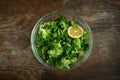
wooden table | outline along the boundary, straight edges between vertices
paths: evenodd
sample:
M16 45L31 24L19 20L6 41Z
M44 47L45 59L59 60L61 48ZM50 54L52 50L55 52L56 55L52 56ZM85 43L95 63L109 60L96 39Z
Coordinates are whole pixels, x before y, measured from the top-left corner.
M120 0L0 0L0 80L120 80L120 51L119 53L120 47ZM59 9L76 9L76 12L84 18L89 24L92 30L93 34L94 41L93 46L93 50L91 54L85 63L82 64L79 68L69 71L66 72L52 71L46 68L39 63L33 55L31 50L30 43L30 35L33 27L40 17L49 12L57 10L61 10Z

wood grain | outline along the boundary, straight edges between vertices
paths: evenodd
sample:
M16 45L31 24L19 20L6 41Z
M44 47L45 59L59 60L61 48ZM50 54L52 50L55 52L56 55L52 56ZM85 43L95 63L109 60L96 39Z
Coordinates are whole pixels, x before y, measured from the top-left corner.
M0 80L120 80L120 51L119 53L120 45L120 0L68 0L1 0L0 3ZM85 63L79 67L77 69L65 72L53 71L50 70L41 65L35 58L32 53L30 45L30 35L33 27L40 17L49 12L57 10L61 10L59 9L75 9L77 14L87 21L91 28L92 29L94 41L93 46L93 50L91 54Z

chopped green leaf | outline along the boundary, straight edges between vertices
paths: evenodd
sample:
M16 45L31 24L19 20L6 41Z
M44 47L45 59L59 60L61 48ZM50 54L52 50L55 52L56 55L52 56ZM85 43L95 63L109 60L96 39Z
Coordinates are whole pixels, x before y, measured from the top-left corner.
M69 37L67 31L70 26L80 26L73 21L69 21L62 16L61 16L57 18L52 21L48 21L41 24L40 24L38 32L36 36L35 45L36 43L36 50L39 54L41 58L43 58L44 61L49 64L60 69L64 68L68 68L69 69L71 64L75 63L78 59L78 58L83 56L85 51L87 51L89 48L89 44L87 42L88 34L84 31L83 35L79 38L75 38L75 39Z

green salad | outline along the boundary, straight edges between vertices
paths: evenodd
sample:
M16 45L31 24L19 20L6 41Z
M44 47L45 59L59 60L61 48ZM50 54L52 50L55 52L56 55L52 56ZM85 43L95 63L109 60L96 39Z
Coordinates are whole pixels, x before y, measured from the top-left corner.
M70 64L71 65L77 61L78 59L79 58L83 56L84 55L84 51L87 51L89 49L89 45L86 41L87 37L88 39L88 34L84 31L82 36L79 38L72 38L68 35L67 31L70 26L75 26L79 24L77 24L73 21L69 21L63 17L61 16L51 21L45 22L39 25L39 29L37 33L35 42L36 46L36 49L40 56L44 61L50 65L55 67L59 69L66 68L70 68Z

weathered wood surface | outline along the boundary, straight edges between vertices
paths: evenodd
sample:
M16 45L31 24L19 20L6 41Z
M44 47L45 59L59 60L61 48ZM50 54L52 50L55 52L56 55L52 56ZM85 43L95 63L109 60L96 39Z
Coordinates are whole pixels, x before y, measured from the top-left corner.
M0 0L0 80L120 80L120 51L119 53L120 47L120 0ZM40 17L49 12L56 10L60 10L61 9L76 9L76 12L84 18L89 24L92 30L94 39L93 50L91 54L85 63L78 68L74 70L66 72L51 71L42 66L35 58L32 53L30 45L30 35L33 27Z

